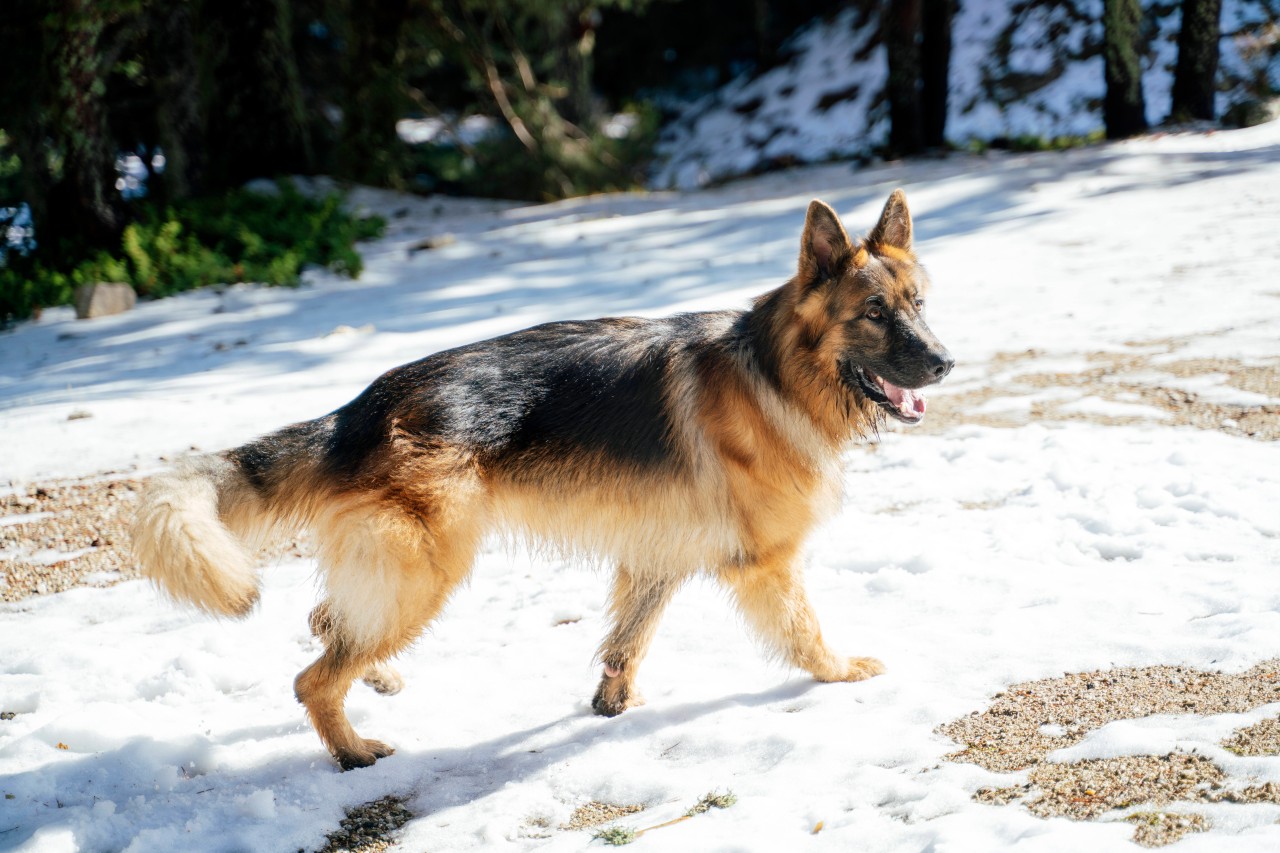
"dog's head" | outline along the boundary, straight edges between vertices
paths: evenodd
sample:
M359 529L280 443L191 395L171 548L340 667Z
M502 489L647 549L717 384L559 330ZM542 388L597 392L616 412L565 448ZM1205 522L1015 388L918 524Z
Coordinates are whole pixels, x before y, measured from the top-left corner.
M896 189L890 196L875 227L860 242L852 243L833 209L816 199L809 206L801 246L798 274L791 285L799 290L794 306L807 341L824 372L833 373L855 398L868 401L890 416L911 425L924 419L925 401L920 389L940 381L953 368L953 358L925 323L924 314L929 281L912 250L912 222L904 192Z

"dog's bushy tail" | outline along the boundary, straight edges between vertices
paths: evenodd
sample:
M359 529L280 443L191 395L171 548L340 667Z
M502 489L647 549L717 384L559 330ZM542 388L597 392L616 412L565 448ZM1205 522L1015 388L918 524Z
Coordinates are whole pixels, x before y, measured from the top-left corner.
M181 461L174 470L151 478L142 496L132 529L133 551L145 575L172 598L216 615L241 617L247 615L258 600L260 581L251 547L271 523L270 514L239 467L225 457L210 456ZM224 519L234 515L239 529L233 532Z

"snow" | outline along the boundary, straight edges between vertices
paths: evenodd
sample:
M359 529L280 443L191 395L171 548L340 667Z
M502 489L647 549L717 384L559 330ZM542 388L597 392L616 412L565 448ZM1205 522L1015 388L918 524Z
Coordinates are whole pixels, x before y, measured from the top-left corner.
M1002 429L962 423L938 433L889 428L878 443L848 452L846 507L811 539L806 583L832 646L885 660L889 673L861 684L822 685L764 659L717 589L697 581L675 598L639 678L649 703L610 720L590 714L606 588L599 573L493 542L485 547L470 583L400 666L407 688L391 699L356 686L347 707L359 732L393 742L398 752L371 768L339 773L292 698L291 678L319 652L305 619L316 598L311 559L288 559L267 571L261 606L243 622L223 623L178 609L139 581L4 604L0 624L0 706L18 714L0 727L0 849L43 851L297 850L317 848L351 805L400 794L417 817L404 828L404 850L580 850L590 834L556 830L586 800L646 804L648 810L618 822L639 828L677 817L710 790L733 790L739 802L641 837L635 850L1130 851L1128 825L1039 820L1022 808L973 802L976 789L1021 780L942 759L957 746L934 732L1014 682L1118 665L1174 664L1239 671L1280 651L1280 446L1143 419L1114 427L1081 418ZM940 388L964 411L965 388L999 387L1000 354L1021 354L1020 371L1082 370L1092 352L1164 352L1150 341L1180 340L1198 358L1280 359L1280 301L1272 273L1280 248L1280 124L1244 131L1170 136L1059 154L958 157L851 171L845 164L810 167L694 194L610 196L531 207L358 192L353 202L392 214L388 236L366 248L366 275L354 283L314 271L300 290L239 286L146 303L126 315L79 322L61 308L0 337L0 486L160 466L194 446L213 451L343 404L383 370L426 353L551 319L738 306L789 276L808 199L825 197L854 231L869 228L891 187L905 186L916 216L917 245L934 281L929 321L959 361L954 382ZM1054 759L1196 748L1239 776L1280 779L1274 760L1230 756L1215 744L1227 732L1276 712L1275 705L1232 717L1166 717L1109 724ZM1179 850L1271 851L1280 843L1276 809L1212 804L1213 831L1179 842ZM1086 388L1060 387L1051 397L1085 414L1125 414ZM1224 375L1209 375L1195 393L1230 393ZM455 243L411 253L422 238L450 233ZM1161 384L1170 378L1157 367L1134 381Z
M879 41L879 11L871 6L845 9L826 21L818 20L796 33L781 50L785 61L754 76L745 72L718 90L688 105L664 132L657 148L662 160L651 179L653 187L690 189L789 163L819 163L833 158L870 157L888 142L888 112L883 97L888 75L886 51ZM1102 50L1102 3L1096 0L1057 4L1029 4L1003 0L975 0L961 4L953 19L946 138L956 145L1001 139L1083 137L1103 130L1101 106L1105 92ZM1280 87L1280 58L1275 57L1273 32L1276 10L1260 0L1224 0L1216 112L1220 116L1261 80ZM1180 15L1174 6L1143 2L1152 32L1142 61L1144 101L1148 123L1155 128L1168 118Z
M493 119L479 115L466 117L453 124L443 118L435 117L431 118L403 119L397 122L397 134L403 141L413 144L417 144L440 141L459 141L468 145L476 144L492 134L497 125Z
M1154 407L1123 401L1108 400L1095 396L1086 396L1063 406L1061 411L1123 418L1128 417L1167 419L1173 417L1170 413ZM1220 376L1219 381L1227 378Z

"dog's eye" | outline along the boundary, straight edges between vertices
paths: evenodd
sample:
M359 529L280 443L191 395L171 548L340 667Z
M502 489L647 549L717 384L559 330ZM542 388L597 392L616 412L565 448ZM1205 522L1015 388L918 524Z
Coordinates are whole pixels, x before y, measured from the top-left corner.
M915 307L918 311L923 309L924 305L924 300L918 298L914 301Z
M873 307L868 310L865 315L868 319L875 320L880 320L883 316L881 309Z

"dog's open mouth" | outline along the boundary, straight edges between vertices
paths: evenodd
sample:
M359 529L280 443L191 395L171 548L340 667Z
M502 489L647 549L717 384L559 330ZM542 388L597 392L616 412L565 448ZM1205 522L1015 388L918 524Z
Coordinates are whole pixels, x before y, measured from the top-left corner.
M856 379L859 388L865 395L893 417L905 423L916 424L923 420L926 409L925 397L919 389L908 389L897 386L880 376L861 366L851 366L851 372Z

